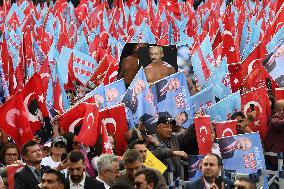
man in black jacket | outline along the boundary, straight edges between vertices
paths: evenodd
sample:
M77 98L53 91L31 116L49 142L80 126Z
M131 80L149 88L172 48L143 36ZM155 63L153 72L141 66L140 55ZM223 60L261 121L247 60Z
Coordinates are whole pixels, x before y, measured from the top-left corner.
M39 187L39 183L41 183L41 179L43 174L45 170L50 169L50 167L42 166L41 165L42 156L42 152L37 142L33 141L29 141L23 146L22 150L22 154L23 158L26 163L26 166L15 174L14 177L14 189L38 189Z
M68 154L67 163L67 169L69 176L69 177L65 182L65 189L70 189L74 188L81 189L105 189L104 184L96 180L89 177L85 174L85 156L79 151L73 151Z

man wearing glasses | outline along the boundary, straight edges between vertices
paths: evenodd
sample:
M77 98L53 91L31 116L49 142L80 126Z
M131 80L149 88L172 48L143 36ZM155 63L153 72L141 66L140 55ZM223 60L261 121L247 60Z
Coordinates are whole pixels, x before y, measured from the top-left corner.
M158 178L155 172L155 171L145 168L147 169L142 169L136 172L135 175L134 185L134 189L156 189L157 187L158 182Z
M65 175L65 177L67 176L67 172L66 167L67 167L66 160L62 159L64 153L66 153L66 149L67 141L64 137L60 136L59 136L55 138L51 146L51 155L42 159L41 165L48 166L49 166L53 169L55 169L59 171Z
M96 178L98 181L103 183L105 188L108 189L114 184L115 184L116 180L120 175L119 164L118 158L115 155L111 154L102 154L98 159L96 165L98 173L98 175Z

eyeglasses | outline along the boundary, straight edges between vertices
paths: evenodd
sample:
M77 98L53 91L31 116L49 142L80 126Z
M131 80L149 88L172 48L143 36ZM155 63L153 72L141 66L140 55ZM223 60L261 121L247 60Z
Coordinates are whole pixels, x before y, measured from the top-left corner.
M56 143L55 145L54 143L54 147L57 148L65 148L65 146L61 144Z
M113 170L107 169L107 171L111 172L116 173L116 174L120 172L120 170L118 169L114 171Z
M16 153L11 154L13 153L11 153L6 154L4 155L9 157L9 158L18 156L18 154Z

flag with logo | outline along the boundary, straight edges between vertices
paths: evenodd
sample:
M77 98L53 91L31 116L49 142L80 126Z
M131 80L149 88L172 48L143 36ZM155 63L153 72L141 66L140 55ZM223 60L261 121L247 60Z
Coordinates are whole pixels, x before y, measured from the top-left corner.
M122 98L126 91L125 82L124 84L124 79L123 79L116 81L105 86L104 85L105 95L105 99L106 105L107 107L111 107L116 105L121 102Z
M216 124L216 138L219 138L232 136L237 134L237 128L236 130L237 124L237 120L231 120L227 121L219 122L214 123Z
M203 173L202 175L201 169L202 161L204 157L204 155L189 155L188 160L188 169L189 177L189 181L194 181L199 179L202 178Z
M195 117L194 120L196 134L198 145L199 151L199 155L205 155L211 152L212 146L211 127L211 125L210 116L203 116L201 117Z
M153 153L147 149L147 157L144 164L147 166L157 170L162 174L164 173L167 168L167 166L162 163L157 157L155 157Z
M199 111L204 112L204 110L210 107L211 105L216 103L214 93L214 86L212 85L208 87L203 89L191 97L191 98L193 105L194 111L197 112Z

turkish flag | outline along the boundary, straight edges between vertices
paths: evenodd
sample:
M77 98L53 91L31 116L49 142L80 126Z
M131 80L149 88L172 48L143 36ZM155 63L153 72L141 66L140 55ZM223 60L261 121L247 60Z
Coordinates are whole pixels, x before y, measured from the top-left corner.
M211 127L210 116L205 116L201 117L195 117L194 119L196 134L198 145L199 151L199 155L205 155L211 152L212 146Z
M28 115L28 119L30 123L30 126L33 132L37 131L37 130L41 129L42 121L43 117L48 117L49 115L46 107L45 104L44 92L43 91L41 79L39 74L35 73L27 83L24 88L23 91L24 106L26 111Z
M180 6L177 0L161 0L159 3L159 10L163 10L165 9L170 11L174 13L175 14L179 15L180 14L180 10L179 6Z
M243 111L245 115L250 111L252 111L250 107L253 105L256 112L256 116L254 120L249 124L249 127L255 132L259 131L261 139L264 140L265 138L266 133L268 129L267 125L267 121L269 116L268 108L269 110L269 99L267 94L267 90L264 86L259 88L251 91L247 93L241 95L241 101L242 111Z
M0 126L3 131L8 135L11 136L18 146L20 147L28 141L33 139L33 136L24 106L23 102L22 91L18 91L2 106L0 108Z
M225 137L232 136L237 134L236 125L237 127L237 120L228 120L230 121L216 122L216 138L220 138Z
M97 68L92 76L91 81L93 81L96 86L100 85L101 84L103 79L105 76L110 65L109 61L108 63L107 55L105 55L100 62L98 68Z
M275 88L275 99L276 101L281 100L283 100L284 98L284 88Z
M227 63L230 64L238 63L240 61L239 56L240 58L240 54L239 51L237 51L235 43L234 37L231 31L225 30L223 36L223 46L222 57L226 56L227 58Z
M108 54L107 57L108 61L110 65L104 77L103 82L104 85L107 85L115 81L116 79L116 75L117 77L119 65L116 59L112 56Z
M74 130L75 128L80 126L83 122L84 117L86 109L86 107L85 103L81 103L75 106L74 106L63 114L59 119L59 124L62 129L66 132L73 132L74 134Z
M80 132L78 136L78 140L83 144L91 146L93 146L96 144L98 136L99 122L99 110L97 106L95 105L86 103L85 105L86 107L86 111L85 111L83 124L81 128Z
M104 110L100 112L99 121L103 126L106 126L108 132L112 134L114 137L116 143L115 144L116 154L122 156L125 151L127 144L126 140L125 140L124 136L128 129L128 125L126 117L125 108L125 107L121 105L108 109Z
M233 93L238 92L236 91L241 90L242 93L243 77L242 71L241 64L237 63L238 64L230 64L229 63L228 68L230 75L229 73L231 88Z
M7 169L8 181L9 185L8 186L9 189L14 189L14 174L18 171L24 167L21 165L9 165L8 167L7 165L6 171Z

